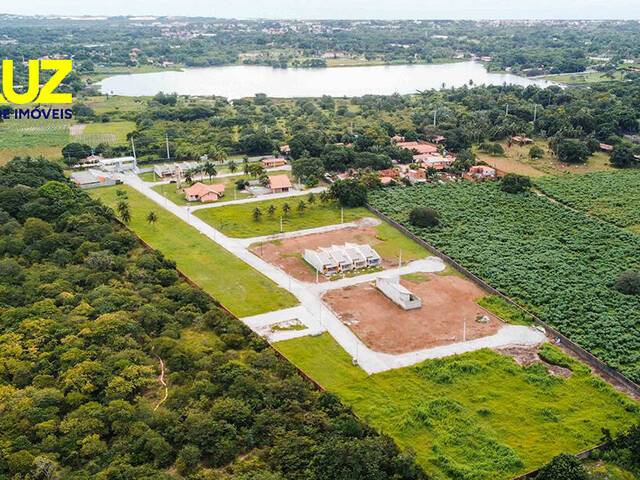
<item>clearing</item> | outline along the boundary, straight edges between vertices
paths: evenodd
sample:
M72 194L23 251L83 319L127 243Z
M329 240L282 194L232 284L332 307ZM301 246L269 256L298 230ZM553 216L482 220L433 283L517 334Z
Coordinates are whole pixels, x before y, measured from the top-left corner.
M302 257L305 249L315 249L319 247L328 247L332 245L341 245L348 243L368 244L377 251L382 258L382 268L390 268L398 266L400 252L402 252L403 264L429 256L429 252L385 222L375 226L367 225L369 218L363 218L355 222L362 224L357 227L349 227L324 233L307 235L258 243L251 246L251 251L268 262L279 267L288 274L301 281L312 282L316 280L315 270ZM318 280L322 282L330 281L320 274ZM352 272L370 273L367 269Z
M483 290L467 279L456 275L441 275L429 273L407 275L401 279L401 284L422 300L422 306L418 309L404 310L382 293L371 282L326 292L323 297L324 301L339 318L371 349L386 353L397 354L485 337L497 333L504 324L499 318L483 308L473 300L488 295ZM485 316L489 319L487 323L477 321ZM381 276L388 276L391 272L386 272Z
M309 195L286 198L280 198L226 206L200 209L193 212L196 216L227 236L238 238L249 238L280 233L280 221L282 217L283 231L288 232L337 224L341 223L341 208L338 203L333 201L323 205L316 194L314 204L309 203ZM369 211L362 208L344 208L344 222L350 222L363 217L372 215ZM253 213L256 208L261 209L262 215L259 220L254 220ZM306 207L304 211L298 211L297 207L300 201L305 201ZM271 217L268 213L268 207L273 204L277 211ZM289 205L290 211L285 215L282 208L285 203Z
M177 263L177 267L194 281L205 291L221 303L238 317L250 316L295 306L298 302L294 296L208 238L129 186L114 186L89 190L89 194L94 198L102 200L105 204L113 208L117 203L116 190L124 190L127 194L131 215L131 220L128 226L145 241ZM157 222L151 224L146 221L146 215L153 210L158 216Z
M601 428L610 428L614 434L638 420L638 405L599 378L590 374L588 369L556 349L556 364L569 365L573 371L570 379L550 374L545 364L536 362L528 366L519 366L512 357L486 349L461 355L427 361L415 366L369 375L352 365L351 358L327 333L314 337L308 336L276 343L276 347L296 365L330 391L337 393L346 404L352 406L355 413L373 427L393 437L402 448L411 448L416 452L417 460L433 478L448 479L472 478L478 480L506 479L541 466L561 451L576 453L599 443L602 435Z

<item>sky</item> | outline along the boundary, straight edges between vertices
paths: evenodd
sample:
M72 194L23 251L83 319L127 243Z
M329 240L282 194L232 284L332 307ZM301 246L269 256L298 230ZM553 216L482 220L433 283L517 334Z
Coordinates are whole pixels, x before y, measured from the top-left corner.
M179 0L27 0L23 1L3 1L0 7L0 13L32 15L156 15L222 17L227 18L321 19L492 19L640 19L640 0Z

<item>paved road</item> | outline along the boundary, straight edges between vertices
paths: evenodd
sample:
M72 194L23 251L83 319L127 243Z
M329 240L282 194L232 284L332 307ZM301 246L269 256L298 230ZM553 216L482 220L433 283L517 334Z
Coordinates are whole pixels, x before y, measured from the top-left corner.
M294 190L289 192L272 194L260 196L257 196L249 198L218 203L215 202L191 207L191 211L209 208L215 208L238 204L242 204L275 199L294 197L307 195L311 193L317 194L327 189L327 187L316 187L305 190Z
M245 176L244 172L235 172L233 173L218 174L213 178L223 178L241 176ZM286 165L284 166L271 168L264 170L268 173L270 172L283 171L290 171L292 166ZM146 182L153 186L175 182L175 179L171 180L163 180L155 182ZM209 175L204 174L200 175L191 177L194 181L205 179L209 179Z
M246 249L243 242L226 236L195 216L190 214L187 208L179 207L152 189L134 174L123 174L123 181L198 230L202 233L276 283L290 292L301 302L293 317L291 308L241 320L249 325L253 324L255 328L297 318L309 328L297 332L315 333L327 330L350 356L357 359L361 368L370 374L414 364L428 358L433 358L471 351L479 348L504 346L511 344L533 344L542 342L546 337L535 328L507 325L494 336L400 355L393 355L376 352L367 347L321 300L322 287L296 280L277 267L266 262ZM440 259L430 257L424 261L418 263L419 271L434 272L444 268ZM287 331L287 335L301 335L295 334Z

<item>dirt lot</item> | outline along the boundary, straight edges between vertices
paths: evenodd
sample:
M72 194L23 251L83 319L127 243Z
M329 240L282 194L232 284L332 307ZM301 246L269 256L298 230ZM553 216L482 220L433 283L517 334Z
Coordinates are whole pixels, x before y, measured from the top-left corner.
M305 249L315 249L319 247L327 247L333 245L342 245L347 242L363 244L368 243L375 249L377 244L382 243L376 236L376 229L371 226L360 226L337 230L325 233L308 235L284 239L259 245L254 245L250 249L253 253L270 263L277 266L298 280L309 282L314 282L316 278L315 270L301 258ZM397 266L399 258L389 258L378 252L382 258L382 266L384 269ZM330 281L320 274L319 282Z
M327 292L322 299L371 349L382 352L397 354L463 341L463 325L466 319L466 341L494 334L505 324L498 318L481 307L473 300L486 295L484 291L468 280L456 275L448 275L444 276L430 273L411 277L411 281L403 278L400 283L422 299L422 308L406 311L393 302L369 283ZM489 318L489 323L482 323L475 320L485 315Z
M567 378L571 377L572 373L570 369L548 363L539 356L539 345L527 346L521 346L514 345L492 349L500 354L512 356L517 363L522 366L528 366L534 363L539 362L543 364L551 375L560 376Z

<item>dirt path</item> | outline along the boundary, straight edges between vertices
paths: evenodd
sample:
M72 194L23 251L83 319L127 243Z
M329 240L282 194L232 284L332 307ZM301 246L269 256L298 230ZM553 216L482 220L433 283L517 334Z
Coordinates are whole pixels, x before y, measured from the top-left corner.
M164 396L160 402L155 406L153 410L155 411L165 402L168 397L168 386L164 379L164 373L165 373L163 360L159 357L157 357L160 363L161 370L161 374L158 378L159 383L163 386L165 391Z

